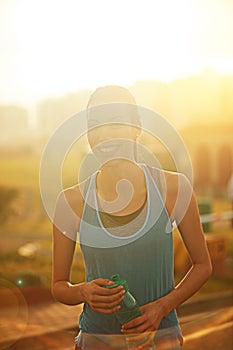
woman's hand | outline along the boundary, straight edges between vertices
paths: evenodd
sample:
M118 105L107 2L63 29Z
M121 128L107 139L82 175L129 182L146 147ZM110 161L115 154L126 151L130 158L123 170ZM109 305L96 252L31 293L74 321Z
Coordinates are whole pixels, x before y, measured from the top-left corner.
M126 338L128 342L137 342L140 344L137 349L142 349L147 347L153 340L156 332L163 317L164 317L164 313L163 308L159 300L155 301L147 304L140 307L142 315L130 321L122 326L122 333L129 337Z
M110 286L114 284L113 281L106 279L100 278L92 281L84 283L83 287L83 291L82 291L84 299L89 305L93 311L98 312L105 314L110 314L120 309L119 305L124 298L125 291L123 287L119 286L112 288L106 288L106 286Z

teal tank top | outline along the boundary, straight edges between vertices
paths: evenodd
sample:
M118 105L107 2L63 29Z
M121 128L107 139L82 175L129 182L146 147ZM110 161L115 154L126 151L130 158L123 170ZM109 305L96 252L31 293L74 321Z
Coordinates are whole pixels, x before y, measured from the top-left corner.
M119 274L121 278L127 280L130 292L134 295L140 306L158 299L167 294L174 288L173 255L173 247L172 226L159 189L159 181L154 180L159 177L160 169L155 169L155 176L152 177L151 173L146 165L140 164L145 176L147 191L147 201L145 219L138 231L129 236L123 237L117 237L109 232L103 225L98 210L98 206L96 192L96 173L91 176L87 189L80 228L80 243L86 267L86 281L90 281L98 278L109 278L114 274ZM79 319L79 328L85 332L99 334L120 334L121 326L114 314L106 315L93 311L89 305L85 302L84 307ZM159 329L174 327L178 325L178 321L176 311L172 310L160 323Z

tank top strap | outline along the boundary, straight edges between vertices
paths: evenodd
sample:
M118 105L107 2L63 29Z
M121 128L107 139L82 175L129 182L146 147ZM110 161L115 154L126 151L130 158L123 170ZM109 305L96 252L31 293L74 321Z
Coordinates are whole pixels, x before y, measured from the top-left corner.
M147 212L145 216L145 219L138 231L128 236L116 236L110 233L104 226L101 220L98 207L96 189L96 176L98 171L91 175L87 188L85 201L83 210L83 214L80 226L80 243L86 245L104 248L117 247L128 244L138 239L148 232L157 222L161 222L161 218L162 216L167 223L165 233L171 233L172 229L172 225L160 192L156 183L150 172L145 164L140 164L145 174L147 193Z
M147 175L148 181L150 188L150 197L154 198L151 201L151 214L153 218L151 219L157 220L160 215L162 214L166 216L167 218L167 223L165 233L171 233L172 231L172 222L171 222L169 214L166 208L164 198L163 200L164 194L164 187L162 177L161 169L154 167L152 167L146 164L140 162L140 166L144 169L145 174Z

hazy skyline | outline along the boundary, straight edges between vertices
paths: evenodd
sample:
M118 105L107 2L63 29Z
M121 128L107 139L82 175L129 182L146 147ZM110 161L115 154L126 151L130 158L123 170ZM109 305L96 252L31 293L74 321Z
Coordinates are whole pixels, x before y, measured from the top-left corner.
M120 0L116 2L105 0L96 1L92 0L62 0L58 1L52 0L0 0L0 103L16 103L28 107L47 97L61 96L70 92L86 89L93 89L98 86L108 84L132 85L136 80L156 80L168 82L178 78L194 75L207 68L211 68L225 74L233 72L233 3L229 0L179 0L175 2L171 0L159 1L152 0L142 1Z

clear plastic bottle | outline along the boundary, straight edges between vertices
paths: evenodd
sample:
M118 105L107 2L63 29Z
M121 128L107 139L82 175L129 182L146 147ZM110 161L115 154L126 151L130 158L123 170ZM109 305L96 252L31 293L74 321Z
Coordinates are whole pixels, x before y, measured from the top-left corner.
M117 318L121 325L122 325L137 317L142 315L137 301L134 297L129 290L128 285L126 280L122 279L121 279L119 274L114 274L116 275L111 276L111 279L114 283L115 284L107 287L108 288L113 288L117 286L123 286L125 291L124 298L120 305L122 307L117 311L115 313ZM136 343L134 342L127 342L127 345L128 349L132 350L134 349L138 349L138 347L142 342L141 341ZM149 345L146 349L150 350L155 349L154 345Z

